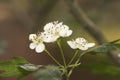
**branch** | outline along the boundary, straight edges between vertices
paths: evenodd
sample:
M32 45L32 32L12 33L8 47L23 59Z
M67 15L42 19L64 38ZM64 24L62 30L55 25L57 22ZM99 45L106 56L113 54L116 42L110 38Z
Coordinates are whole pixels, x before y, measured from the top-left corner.
M79 7L77 3L75 3L75 0L65 0L65 1L69 8L71 12L74 17L82 26L80 27L82 27L87 31L89 32L92 37L96 39L96 41L100 44L102 44L108 41L106 39L104 36L101 31L97 29L96 25L90 20L81 8L80 5ZM113 61L119 65L120 65L120 58L118 56L118 52L114 51L110 51L109 53L108 51L108 55L111 59L112 58Z

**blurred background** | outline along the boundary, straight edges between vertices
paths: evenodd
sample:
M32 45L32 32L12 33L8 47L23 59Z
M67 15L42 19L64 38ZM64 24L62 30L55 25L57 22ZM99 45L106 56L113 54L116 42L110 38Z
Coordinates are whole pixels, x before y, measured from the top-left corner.
M62 22L67 25L72 29L74 33L73 34L69 39L74 38L79 36L84 37L89 41L98 43L90 33L86 31L86 30L80 22L76 20L75 16L71 13L70 8L67 3L63 0L0 0L0 60L5 60L10 58L13 56L21 56L26 58L30 63L37 64L43 64L45 65L53 63L50 58L43 53L44 54L36 54L35 51L29 49L29 43L28 37L30 33L35 33L38 31L42 31L43 26L47 23L49 22L58 20L58 21ZM120 38L120 0L76 0L77 3L87 16L96 26L96 28L100 30L103 34L107 41L110 41L115 40ZM85 55L82 61L84 65L76 69L71 77L71 80L120 80L120 71L119 66L118 66L105 54L99 54L95 55ZM62 60L58 58L60 55L56 53L58 52L56 45L50 44L50 48L48 45L48 47L52 52L57 54L54 54L60 61ZM67 58L68 59L73 55L69 52L73 51L72 50L68 52L69 47L67 47L67 44L63 41L64 44L63 47L65 50ZM109 71L104 72L105 67L104 66L105 63L109 63L114 65L109 65L110 69L107 70ZM14 77L0 78L0 80L15 80L15 75ZM34 76L33 78L31 74L24 79L25 80L34 80ZM95 64L91 66L86 65L89 64ZM96 70L101 68L101 72Z

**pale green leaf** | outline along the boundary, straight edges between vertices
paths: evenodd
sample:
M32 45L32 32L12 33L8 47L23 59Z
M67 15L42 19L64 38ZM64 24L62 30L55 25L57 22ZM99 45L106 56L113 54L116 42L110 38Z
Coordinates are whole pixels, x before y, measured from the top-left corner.
M120 43L116 43L119 41L120 41L120 39L116 40L111 42L105 43L101 45L90 51L88 52L91 53L106 53L110 51L120 49Z

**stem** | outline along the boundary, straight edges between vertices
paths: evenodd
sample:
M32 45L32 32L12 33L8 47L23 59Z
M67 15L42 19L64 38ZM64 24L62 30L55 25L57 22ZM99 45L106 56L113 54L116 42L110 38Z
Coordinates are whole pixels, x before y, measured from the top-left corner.
M57 40L57 44L60 50L60 51L64 65L64 69L67 70L65 72L66 80L69 80L69 78L68 74L66 61L63 50L61 44L61 40L59 40L61 39Z
M86 54L88 52L83 52L78 58L75 63L75 65L77 65L79 62L82 56ZM74 66L73 66L69 72L68 75L69 77L72 73L72 72L76 66Z
M77 55L79 50L76 50L72 58L68 64L69 66L71 64Z
M67 73L66 76L66 80L69 80L69 77Z
M56 62L56 64L59 64L57 65L62 66L51 54L46 48L45 52L52 58L52 60Z
M58 48L59 46L60 51L63 61L65 68L66 68L67 64L66 66L66 62L63 50L61 46L61 45L60 41L62 40L57 40Z

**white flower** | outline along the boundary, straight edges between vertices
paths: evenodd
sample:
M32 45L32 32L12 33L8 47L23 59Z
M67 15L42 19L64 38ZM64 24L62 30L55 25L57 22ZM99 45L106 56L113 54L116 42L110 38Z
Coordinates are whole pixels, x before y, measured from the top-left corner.
M87 40L86 40L83 38L76 38L76 39L71 41L67 41L68 45L73 49L77 49L77 48L81 50L86 50L91 47L95 46L95 43L88 43Z
M59 31L58 31L60 36L63 37L68 37L72 34L72 30L69 30L69 27L66 25L61 25L63 26L59 27Z
M51 43L49 42L54 42L60 37L58 31L57 26L55 26L59 23L56 21L55 22L51 22L46 24L44 27L44 32L41 33L43 37L44 42Z
M41 35L31 34L29 36L29 40L33 42L32 43L31 42L29 46L31 50L32 49L35 49L36 52L39 53L43 52L45 49L45 45L43 43L43 39Z
M72 33L72 29L71 31L67 25L63 25L63 23L62 22L58 23L58 21L54 21L54 22L47 23L44 27L44 32L42 33L44 40L44 42L52 42L56 41L59 37L69 37Z
M63 25L63 23L61 22L59 23L58 21L54 21L54 22L47 23L44 27L44 31L36 35L37 34L30 34L29 36L29 40L33 42L32 43L31 42L29 46L31 50L32 49L35 49L36 52L39 53L43 52L45 50L45 46L43 42L47 43L54 42L59 38L62 37L69 37L72 33L72 29L71 31L67 25Z

